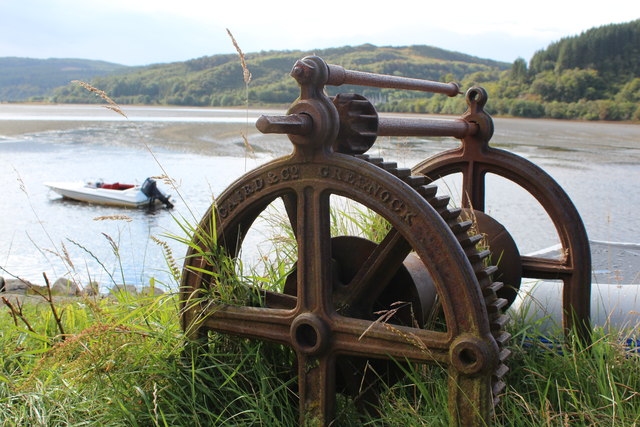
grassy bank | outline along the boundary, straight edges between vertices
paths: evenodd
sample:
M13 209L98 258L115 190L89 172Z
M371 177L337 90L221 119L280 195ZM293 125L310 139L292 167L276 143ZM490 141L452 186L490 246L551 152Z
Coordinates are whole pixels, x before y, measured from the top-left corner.
M21 303L8 296L0 315L0 425L92 425L193 426L298 425L298 409L295 354L287 347L212 333L205 347L195 345L187 340L179 325L180 312L177 293L170 292L159 296L133 296L123 293L114 297L86 296L64 299L44 293L41 303ZM594 344L590 347L551 345L540 338L543 325L529 322L515 316L508 329L513 337L509 345L512 355L508 361L507 388L496 411L495 425L543 426L554 425L637 425L640 421L640 353L622 346L620 333L594 331ZM399 382L381 386L382 395L377 408L364 415L357 412L348 397L339 397L336 426L397 425L449 426L446 373L438 367L403 365L404 377ZM271 283L282 282L294 259L295 239L290 229L283 226L285 219L275 212L267 216L274 231L275 264L265 264L261 275L251 268L244 280L232 280L230 286L244 286L245 280L266 278ZM364 235L372 241L380 241L388 224L367 210L352 212L347 205L343 211L332 212L332 235ZM178 222L186 236L199 236L209 249L203 256L214 256L215 240L188 223ZM169 250L165 255L175 283L179 282L180 271ZM192 238L173 237L189 245Z
M171 293L156 297L105 299L81 298L56 305L66 334L61 335L49 304L26 304L20 309L24 319L12 317L5 309L0 316L0 344L2 353L0 369L0 425L297 425L296 385L291 350L280 346L213 335L206 352L191 350L179 327L177 297ZM510 328L514 338L510 347L513 353L509 362L508 387L496 412L495 424L502 425L557 425L636 425L640 420L640 355L621 346L618 335L597 335L592 348L550 349L539 341L529 342L526 337L536 336L536 326L515 321ZM365 416L357 415L345 400L340 400L339 425L447 425L446 382L441 370L417 366L407 373L406 379L385 389L379 412Z

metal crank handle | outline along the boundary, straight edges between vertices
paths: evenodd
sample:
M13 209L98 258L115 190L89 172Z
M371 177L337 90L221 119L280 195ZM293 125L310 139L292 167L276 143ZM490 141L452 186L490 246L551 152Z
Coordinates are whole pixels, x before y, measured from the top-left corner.
M344 84L348 84L362 86L411 90L445 94L451 97L461 94L459 85L455 83L444 83L426 80L365 72L347 70L338 65L328 64L329 74L326 84L333 86L340 86Z

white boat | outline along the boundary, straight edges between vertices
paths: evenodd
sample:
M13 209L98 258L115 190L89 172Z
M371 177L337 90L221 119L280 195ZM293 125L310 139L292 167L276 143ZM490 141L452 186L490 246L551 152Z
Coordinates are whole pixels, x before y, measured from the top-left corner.
M44 184L57 193L66 198L89 203L126 207L141 207L152 206L159 202L170 208L174 207L169 200L170 197L157 188L156 181L148 177L142 185L116 183L92 182L45 182Z

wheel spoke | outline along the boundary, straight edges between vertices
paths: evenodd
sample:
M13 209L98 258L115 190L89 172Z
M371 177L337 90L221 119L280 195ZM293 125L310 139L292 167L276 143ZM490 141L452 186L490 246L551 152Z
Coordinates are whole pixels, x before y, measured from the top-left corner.
M363 264L349 284L342 290L343 294L338 296L339 304L347 305L359 311L368 312L381 293L386 288L406 257L411 252L411 247L407 242L395 229L391 229L382 241Z
M458 373L454 368L450 368L448 374L448 389L449 403L450 425L462 426L469 425L488 425L485 420L480 420L478 414L491 414L493 405L493 399L490 379L485 377L467 376Z
M477 166L474 161L470 160L463 171L463 182L462 187L463 191L462 196L462 207L472 208L477 210L484 211L485 207L485 177L483 172Z
M564 279L573 274L574 270L573 268L566 265L566 261L544 258L523 256L521 257L522 263L523 277L549 280Z
M289 345L291 341L290 337L291 311L254 307L211 304L203 308L198 317L193 319L194 323L219 332L233 334L241 337L263 339Z
M590 334L590 281L589 272L569 264L568 259L562 260L533 257L522 257L523 277L547 280L562 280L563 284L562 296L563 314L563 325L566 335L575 331L580 338L587 344Z
M449 364L448 350L450 343L450 338L444 333L383 323L343 317L339 316L333 321L334 348L342 354L348 354L354 356L402 360L406 359L419 362L436 362L440 364Z
M286 213L290 223L294 236L297 236L297 204L295 195L291 193L288 193L280 197L284 205Z
M331 292L330 251L330 213L329 194L312 187L305 187L299 191L297 199L297 234L298 250L297 273L297 287L298 307L300 311L328 310Z
M289 295L270 291L264 291L264 297L265 305L270 308L275 309L294 309L298 299L294 296Z
M300 416L300 426L310 425L327 426L334 420L335 414L335 358L331 355L319 358L298 354L298 363L299 398Z

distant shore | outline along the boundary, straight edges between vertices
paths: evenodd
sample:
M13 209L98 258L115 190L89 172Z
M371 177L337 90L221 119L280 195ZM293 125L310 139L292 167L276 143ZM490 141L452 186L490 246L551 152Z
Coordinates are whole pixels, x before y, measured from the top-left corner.
M263 135L255 127L255 122L260 114L284 114L284 110L248 110L240 108L217 108L129 105L121 107L129 120L96 104L17 104L0 103L0 140L10 138L19 138L24 135L52 132L60 132L82 128L88 129L97 128L104 129L106 121L115 129L131 134L131 145L139 146L142 141L153 147L203 154L212 153L224 156L245 156L247 151L279 155L288 154L291 150L289 139L281 135ZM212 112L224 112L230 114L230 122L210 122ZM153 126L143 134L138 131L142 122L150 122ZM163 120L168 111L175 116L169 120ZM191 115L195 112L203 121L194 120ZM243 137L247 137L250 147L249 149ZM74 119L78 115L83 115L79 120Z
M130 121L98 104L0 103L0 140L38 133L63 131L81 128L104 128L105 121L111 124L115 131L130 131L132 145L139 145L141 140L153 147L203 154L214 153L225 156L246 156L248 150L278 156L291 153L291 144L284 135L263 135L255 127L255 122L261 114L284 114L284 109L276 110L258 106L247 109L240 107L196 107L129 105L121 106ZM640 137L640 126L636 123L494 117L495 133L490 144L497 147L532 146L572 150L579 147L604 148L635 148ZM381 115L390 115L421 118L430 117L449 119L457 117L402 113L381 113ZM227 113L231 120L227 122L211 122L212 113ZM142 119L153 124L144 135L135 132ZM501 123L517 123L520 130L517 134L509 133ZM537 138L541 127L545 127L545 134L556 134L557 138ZM601 136L587 140L579 136L585 134ZM163 120L167 114L172 115L171 120ZM76 120L78 114L82 115L81 119ZM381 141L389 140L381 137Z

